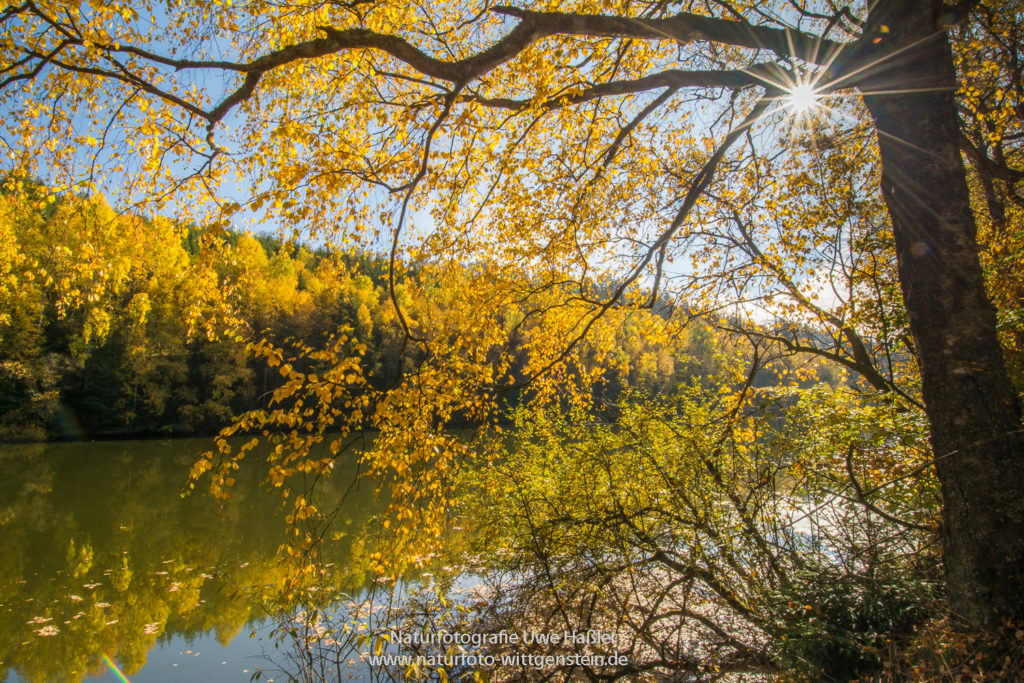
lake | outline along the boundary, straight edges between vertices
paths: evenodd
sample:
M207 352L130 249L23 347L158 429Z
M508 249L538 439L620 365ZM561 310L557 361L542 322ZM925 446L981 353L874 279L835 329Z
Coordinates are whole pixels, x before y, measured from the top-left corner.
M257 680L272 680L274 666L262 654L275 649L270 633L281 608L264 601L289 571L278 560L277 549L284 539L285 521L278 494L267 491L257 453L249 456L237 476L233 496L222 505L200 493L181 498L189 467L212 443L212 439L177 439L173 440L11 445L0 445L0 681L131 681L135 683L208 680L248 682L260 668L266 671ZM373 583L363 561L373 545L362 533L367 519L381 508L370 483L363 481L353 488L355 453L349 453L349 463L340 463L319 501L343 501L324 549L322 585L345 601L359 600Z

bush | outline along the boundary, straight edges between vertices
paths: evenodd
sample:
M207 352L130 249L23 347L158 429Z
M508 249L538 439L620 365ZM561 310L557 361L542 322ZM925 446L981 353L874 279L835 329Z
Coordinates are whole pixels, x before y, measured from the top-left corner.
M790 591L780 593L782 619L778 631L781 635L776 644L776 654L782 669L793 680L848 681L879 673L897 648L918 628L937 612L940 597L938 572L933 568L909 567L902 571L890 567L884 572L856 574L843 572L839 567L819 567L796 574L797 581Z

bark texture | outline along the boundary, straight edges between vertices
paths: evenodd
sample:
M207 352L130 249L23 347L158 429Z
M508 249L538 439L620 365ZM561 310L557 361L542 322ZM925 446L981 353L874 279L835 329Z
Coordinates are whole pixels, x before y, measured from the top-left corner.
M858 65L866 69L858 82L877 127L882 163L882 191L893 225L902 291L919 359L923 394L943 500L944 561L950 607L974 627L995 625L1002 616L1024 617L1024 452L1019 405L1007 373L997 336L995 310L987 295L976 242L976 224L970 206L965 170L958 146L959 126L954 102L955 72L944 24L956 19L940 3L917 0L882 0L873 7Z

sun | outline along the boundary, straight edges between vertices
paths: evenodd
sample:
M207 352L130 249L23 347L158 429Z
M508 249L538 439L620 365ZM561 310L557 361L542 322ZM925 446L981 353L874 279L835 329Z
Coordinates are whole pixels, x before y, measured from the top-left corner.
M785 103L787 107L792 113L800 115L809 113L819 106L819 95L816 89L811 85L806 83L797 85L789 91L785 99Z

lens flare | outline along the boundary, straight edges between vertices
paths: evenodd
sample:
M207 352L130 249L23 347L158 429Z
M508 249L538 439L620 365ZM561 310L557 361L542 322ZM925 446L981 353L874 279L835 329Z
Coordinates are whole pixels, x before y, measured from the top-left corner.
M130 683L130 682L121 671L117 666L107 655L103 654L102 657L105 662L108 666L123 683Z

